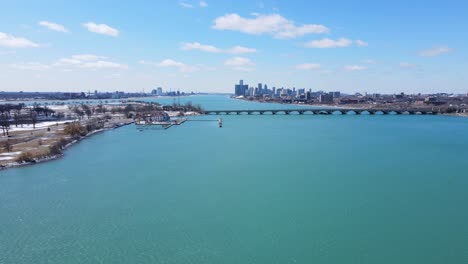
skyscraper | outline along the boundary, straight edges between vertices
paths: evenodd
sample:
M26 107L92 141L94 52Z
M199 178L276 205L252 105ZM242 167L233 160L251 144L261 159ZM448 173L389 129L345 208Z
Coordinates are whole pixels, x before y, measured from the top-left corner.
M243 80L240 80L240 83L236 85L235 86L235 96L245 96L246 92L248 89L248 85L244 85L244 84Z

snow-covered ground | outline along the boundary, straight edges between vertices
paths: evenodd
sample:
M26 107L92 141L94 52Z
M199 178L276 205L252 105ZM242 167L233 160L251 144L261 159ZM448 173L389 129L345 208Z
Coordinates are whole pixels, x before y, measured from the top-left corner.
M180 111L164 111L171 117L179 117ZM185 111L184 116L191 116L198 115L198 113L194 112L186 112Z
M13 156L21 154L21 151L16 151L18 152L10 152L4 153L0 153L0 156Z
M50 121L37 123L35 126L35 129L42 129L58 124L63 124L68 122L72 122L75 120L65 120L63 121ZM17 127L13 125L14 126L10 126L10 131L25 131L34 130L33 125L29 124L27 125L23 125L23 127L19 126Z
M49 105L48 108L49 108L56 111L59 110L68 110L68 106L66 105Z
M19 151L18 151L16 152L0 153L0 161L13 160L17 157L15 156L17 156L23 152Z

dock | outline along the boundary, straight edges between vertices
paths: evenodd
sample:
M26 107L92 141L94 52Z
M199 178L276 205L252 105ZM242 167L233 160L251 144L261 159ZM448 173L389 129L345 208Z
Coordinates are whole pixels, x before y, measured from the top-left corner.
M187 118L179 118L177 119L168 121L160 122L135 122L137 128L141 130L146 129L152 128L152 129L156 128L167 129L171 128L172 126L176 126L181 125L187 121L189 119Z

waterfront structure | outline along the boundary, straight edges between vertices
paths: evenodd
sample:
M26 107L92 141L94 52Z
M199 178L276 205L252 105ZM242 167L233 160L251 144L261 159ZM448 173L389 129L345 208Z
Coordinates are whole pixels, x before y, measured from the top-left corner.
M154 112L154 113L143 116L144 117L137 121L137 124L156 124L168 122L170 121L170 117L169 116L166 112L160 111L156 112Z
M279 114L283 114L287 115L294 114L298 114L302 115L308 113L316 115L329 115L338 114L345 115L352 114L359 115L363 114L374 115L378 114L385 115L393 114L396 115L434 115L447 113L440 109L416 109L412 108L402 109L391 109L369 108L343 108L339 109L335 108L302 108L300 109L272 109L250 110L207 110L202 112L202 114L209 115L215 114L216 115L225 115L260 114L258 115L270 114L274 115Z

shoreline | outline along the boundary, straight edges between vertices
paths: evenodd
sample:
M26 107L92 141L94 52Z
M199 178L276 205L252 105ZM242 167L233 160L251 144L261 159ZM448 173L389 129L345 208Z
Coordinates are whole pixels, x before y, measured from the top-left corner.
M47 162L57 160L65 156L65 151L70 148L82 141L95 135L108 131L116 129L133 124L135 121L125 122L121 124L116 125L112 127L104 128L97 130L91 132L77 139L75 139L67 144L61 149L62 153L56 155L48 156L36 159L31 162L22 162L24 163L13 162L2 165L0 165L0 171L15 168L19 168L33 165Z
M253 100L249 100L245 98L241 98L231 97L232 99L244 101L248 102L252 102L270 104L288 105L301 106L306 107L304 108L310 107L331 108L342 109L346 110L351 108L356 109L367 109L371 107L367 107L364 105L358 105L350 107L350 106L337 105L319 104L305 104L291 103L273 102L265 101ZM435 115L444 116L459 117L463 117L467 118L468 117L468 113L439 113ZM393 110L398 110L396 109L389 108L388 110L392 111Z

